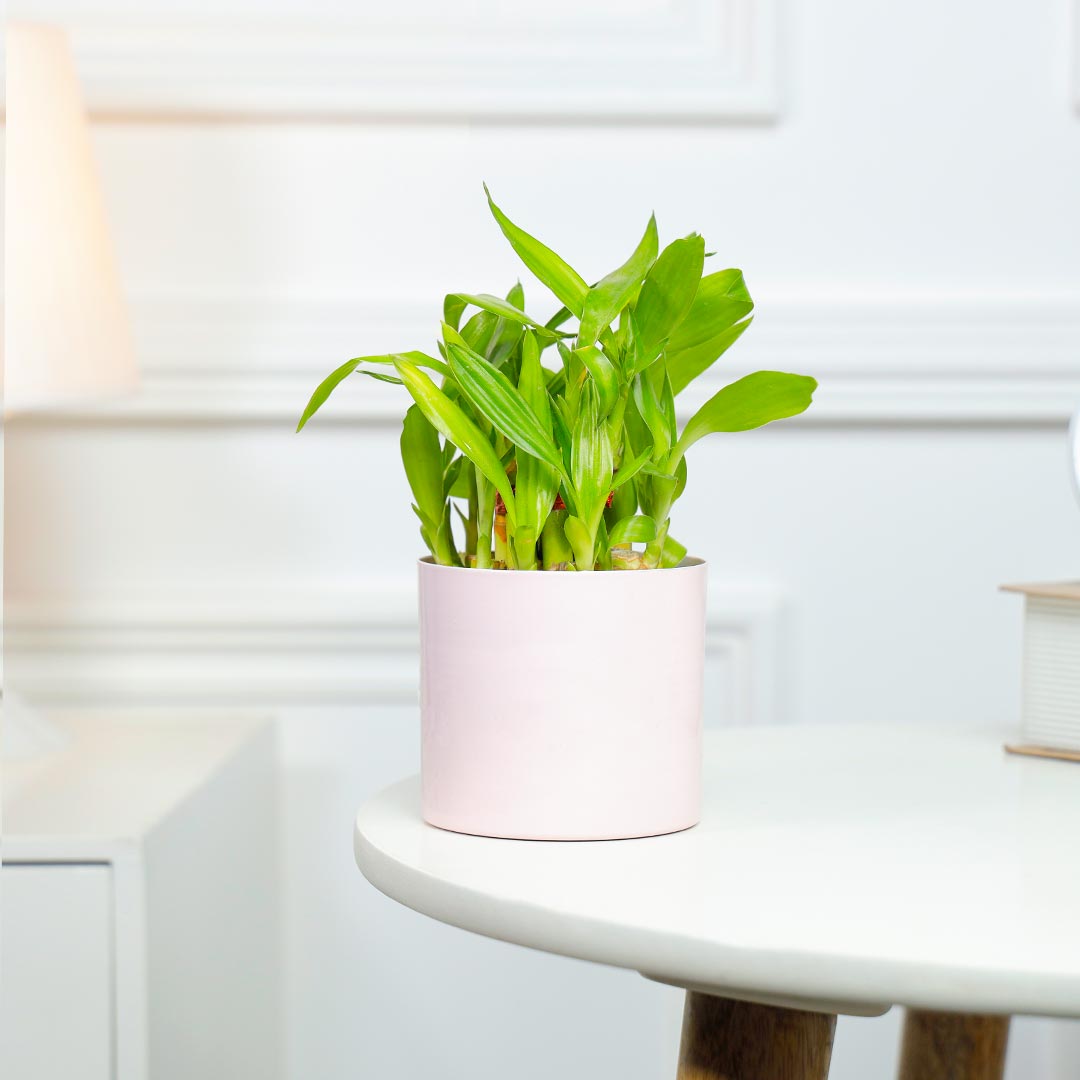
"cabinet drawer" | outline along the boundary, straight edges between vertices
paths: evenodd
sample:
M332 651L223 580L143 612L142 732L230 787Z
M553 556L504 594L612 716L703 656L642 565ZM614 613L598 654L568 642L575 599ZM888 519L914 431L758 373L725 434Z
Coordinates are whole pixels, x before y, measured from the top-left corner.
M103 864L7 864L0 871L3 917L0 945L0 1075L26 1080L114 1080L113 1059L114 1036L112 898L110 866Z

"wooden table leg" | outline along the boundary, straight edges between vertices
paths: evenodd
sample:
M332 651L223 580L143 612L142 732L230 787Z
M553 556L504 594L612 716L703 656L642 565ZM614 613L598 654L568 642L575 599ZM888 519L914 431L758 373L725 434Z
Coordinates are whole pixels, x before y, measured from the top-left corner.
M836 1018L829 1014L808 1012L743 1002L687 991L677 1076L677 1080L827 1080Z
M898 1080L1002 1080L1010 1017L945 1013L908 1009L904 1030Z

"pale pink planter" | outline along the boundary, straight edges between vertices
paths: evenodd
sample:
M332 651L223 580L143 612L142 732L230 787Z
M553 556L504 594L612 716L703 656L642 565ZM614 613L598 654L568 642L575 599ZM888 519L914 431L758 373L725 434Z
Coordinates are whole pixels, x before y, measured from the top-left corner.
M702 698L706 565L691 559L674 569L583 573L491 571L438 566L426 559L419 563L421 650L422 804L424 820L443 829L486 836L554 840L614 839L654 835L687 829L700 818Z

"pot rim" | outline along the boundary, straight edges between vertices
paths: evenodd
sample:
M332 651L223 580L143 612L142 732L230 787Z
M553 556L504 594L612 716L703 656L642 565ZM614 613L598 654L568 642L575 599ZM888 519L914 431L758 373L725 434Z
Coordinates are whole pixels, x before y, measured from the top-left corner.
M531 576L538 575L555 578L578 577L579 573L568 574L563 572L532 570L513 570L456 566L448 566L436 563L430 554L419 558L416 563L420 569L426 567L441 572L504 576L509 574L516 576L527 575ZM644 572L650 576L658 572L666 573L682 570L690 570L708 567L705 559L688 555L680 563L673 567L660 567ZM604 577L615 576L622 578L633 578L643 571L592 571L591 574Z

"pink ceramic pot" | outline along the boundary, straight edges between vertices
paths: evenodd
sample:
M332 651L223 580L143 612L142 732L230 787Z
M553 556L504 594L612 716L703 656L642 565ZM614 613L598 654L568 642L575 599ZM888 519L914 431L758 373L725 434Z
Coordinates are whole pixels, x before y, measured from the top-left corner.
M703 656L706 565L690 559L675 569L581 573L492 571L443 567L425 559L419 563L423 816L429 824L459 832L507 838L566 840L630 838L678 831L696 824L700 815Z

